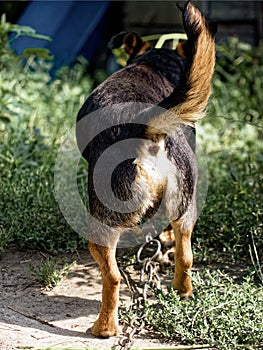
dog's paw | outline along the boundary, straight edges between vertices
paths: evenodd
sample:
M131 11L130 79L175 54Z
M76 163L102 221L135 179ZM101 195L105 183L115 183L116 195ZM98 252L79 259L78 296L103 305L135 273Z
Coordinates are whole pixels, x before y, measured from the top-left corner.
M99 319L94 323L94 324L91 329L92 334L97 337L106 338L107 338L118 335L118 324L117 324L114 322L107 322L109 323L104 322ZM87 332L89 331L88 329Z
M181 299L189 299L192 295L193 290L191 280L189 276L188 276L183 279L177 280L179 279L175 278L173 280L173 286L175 290L177 290L178 293Z

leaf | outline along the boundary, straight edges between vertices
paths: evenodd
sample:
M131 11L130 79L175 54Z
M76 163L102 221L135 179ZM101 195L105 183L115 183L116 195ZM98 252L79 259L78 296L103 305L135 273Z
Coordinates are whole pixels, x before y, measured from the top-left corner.
M1 17L1 26L4 26L6 22L6 15L4 12Z
M52 41L52 38L48 36L42 34L38 34L37 35L36 30L29 26L25 26L21 25L13 24L10 29L10 32L14 32L17 34L15 38L22 36L26 36L41 40Z
M49 49L43 48L27 48L23 51L22 56L32 56L32 55L45 60L49 60L49 61L54 59L54 55L52 55Z

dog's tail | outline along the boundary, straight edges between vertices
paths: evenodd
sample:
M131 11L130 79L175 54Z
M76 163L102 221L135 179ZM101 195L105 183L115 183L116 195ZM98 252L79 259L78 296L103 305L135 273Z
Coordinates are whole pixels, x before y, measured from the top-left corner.
M191 125L196 121L204 117L207 104L211 91L211 82L214 70L215 60L215 46L214 39L216 28L214 25L209 25L204 17L198 9L193 6L189 1L182 10L183 22L188 39L187 43L188 49L188 63L186 68L185 75L182 80L181 86L175 89L172 94L161 102L159 106L164 108L168 111L153 118L148 125L147 132L148 137L153 137L159 134L167 133L179 123L183 123Z

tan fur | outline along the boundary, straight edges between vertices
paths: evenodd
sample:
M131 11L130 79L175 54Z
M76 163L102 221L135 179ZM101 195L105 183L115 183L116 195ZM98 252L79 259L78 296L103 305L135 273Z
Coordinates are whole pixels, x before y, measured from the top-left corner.
M101 270L103 290L102 291L102 303L99 317L92 327L92 333L96 336L104 337L108 337L113 336L118 334L118 312L119 292L119 288L121 277L116 261L115 256L115 249L99 245L89 242L89 248L92 255L99 265Z
M191 236L192 230L184 231L184 225L182 221L181 221L171 223L175 236L175 242L176 240L175 249L175 268L173 282L173 286L178 292L182 298L188 298L192 293L193 288L192 287L190 272L191 272L193 262L193 258L191 244Z
M133 58L134 58L142 54L150 48L150 43L148 42L143 41L137 34L133 33L129 33L124 37L123 42L123 48L126 53Z
M187 54L186 53L185 48L187 41L182 41L184 42L180 42L176 47L176 51L178 54L179 55L184 58L187 58Z

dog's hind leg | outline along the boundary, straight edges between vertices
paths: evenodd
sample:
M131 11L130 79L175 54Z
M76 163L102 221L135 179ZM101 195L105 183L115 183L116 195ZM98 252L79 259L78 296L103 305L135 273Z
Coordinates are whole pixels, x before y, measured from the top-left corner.
M118 310L119 292L119 288L121 277L117 264L115 256L116 248L103 246L90 242L89 243L89 248L92 255L95 260L99 264L102 276L102 303L100 312L99 317L92 327L92 331L93 335L106 338L112 336L118 335Z
M185 229L184 223L181 219L177 221L174 221L170 224L172 225L175 237L175 268L173 282L174 287L182 298L188 298L192 293L192 286L190 274L193 262L193 258L191 244L191 238L192 230L188 229Z

